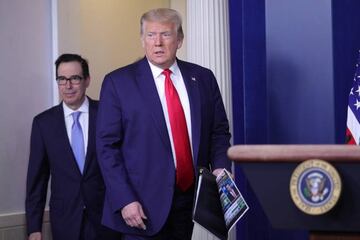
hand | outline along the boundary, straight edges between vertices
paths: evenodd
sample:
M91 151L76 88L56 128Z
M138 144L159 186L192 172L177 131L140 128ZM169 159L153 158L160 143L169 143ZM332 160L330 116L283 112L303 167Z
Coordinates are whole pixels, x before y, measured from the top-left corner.
M139 228L145 230L146 230L146 226L143 221L143 219L147 219L147 218L144 213L141 205L139 202L135 201L125 206L121 211L122 216L128 226L133 227Z
M213 172L213 176L214 174L216 177L222 172L223 168L218 168L214 170L213 170L212 174Z
M216 178L221 172L223 169L222 168L218 168L216 169L212 172L214 176L215 174ZM234 176L231 172L230 175L233 180L234 178Z
M28 238L28 240L42 240L42 236L41 232L34 232L30 234Z

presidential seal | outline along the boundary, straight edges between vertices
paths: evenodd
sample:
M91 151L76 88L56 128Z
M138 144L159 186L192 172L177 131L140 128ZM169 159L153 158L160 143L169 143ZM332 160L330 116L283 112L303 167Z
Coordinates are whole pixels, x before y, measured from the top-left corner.
M331 210L335 206L339 199L342 185L340 177L336 169L332 165L322 160L312 159L303 162L296 167L291 177L290 184L290 192L292 200L299 209L305 213L311 215L321 215Z

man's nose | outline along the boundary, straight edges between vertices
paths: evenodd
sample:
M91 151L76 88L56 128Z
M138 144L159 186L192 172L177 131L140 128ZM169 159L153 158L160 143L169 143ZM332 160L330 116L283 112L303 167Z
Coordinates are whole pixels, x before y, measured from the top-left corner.
M71 82L68 80L67 79L65 86L67 88L71 88L72 86Z
M155 39L155 45L157 46L161 46L162 44L162 36L161 35L157 35Z

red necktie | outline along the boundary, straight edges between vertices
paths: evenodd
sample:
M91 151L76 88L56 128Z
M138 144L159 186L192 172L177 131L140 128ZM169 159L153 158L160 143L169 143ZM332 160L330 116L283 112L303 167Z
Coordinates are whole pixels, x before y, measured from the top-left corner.
M184 111L181 104L180 99L170 77L171 71L172 70L166 69L162 72L165 76L165 93L169 118L171 129L174 145L176 157L176 183L180 190L185 191L193 184L194 180L194 175L193 168L192 157L189 139L186 122L185 118Z

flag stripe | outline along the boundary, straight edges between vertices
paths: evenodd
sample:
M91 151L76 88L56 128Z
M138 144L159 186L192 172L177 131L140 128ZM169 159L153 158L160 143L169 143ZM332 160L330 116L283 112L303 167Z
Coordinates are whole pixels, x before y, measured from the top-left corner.
M360 66L360 50L359 53L358 60L356 65L356 69L353 80L353 85L350 91L348 100L347 117L346 143L349 144L354 144L359 145L360 133Z
M359 121L358 121L350 107L348 107L347 120L347 128L349 132L350 136L349 135L346 137L350 137L350 138L347 143L350 144L351 144L351 137L353 141L355 141L355 144L359 145L360 131L360 126Z

